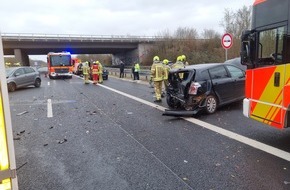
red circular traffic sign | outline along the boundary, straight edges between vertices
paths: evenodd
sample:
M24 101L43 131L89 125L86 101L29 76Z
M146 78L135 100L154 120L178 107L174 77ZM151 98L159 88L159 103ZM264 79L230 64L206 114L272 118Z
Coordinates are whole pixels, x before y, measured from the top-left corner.
M221 43L224 49L228 49L232 46L233 42L233 39L231 34L229 33L225 33L222 37Z

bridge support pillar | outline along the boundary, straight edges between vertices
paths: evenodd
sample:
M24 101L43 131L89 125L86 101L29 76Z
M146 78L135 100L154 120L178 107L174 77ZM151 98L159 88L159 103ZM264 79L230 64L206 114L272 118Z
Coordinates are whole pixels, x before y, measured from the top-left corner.
M19 61L22 66L27 66L31 65L29 63L29 58L27 54L24 52L20 50L22 49L14 49L15 60L16 59L18 63Z

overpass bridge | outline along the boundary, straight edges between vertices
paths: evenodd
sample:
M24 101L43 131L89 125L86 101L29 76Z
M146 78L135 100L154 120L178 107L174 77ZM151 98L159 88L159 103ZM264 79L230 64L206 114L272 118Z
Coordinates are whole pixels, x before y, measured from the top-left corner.
M22 63L22 65L29 65L29 55L45 55L49 52L56 52L67 51L73 54L113 54L112 64L119 64L120 60L121 60L127 64L130 64L136 61L142 62L143 55L146 55L156 41L162 40L162 37L144 36L133 36L129 35L125 36L115 35L85 35L63 34L48 34L16 33L1 33L4 55L14 55L17 61Z

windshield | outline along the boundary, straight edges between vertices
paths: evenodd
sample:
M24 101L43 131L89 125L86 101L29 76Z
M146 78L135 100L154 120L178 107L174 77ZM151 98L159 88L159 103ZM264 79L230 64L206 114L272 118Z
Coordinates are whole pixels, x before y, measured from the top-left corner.
M14 70L13 68L6 68L6 77L10 75Z
M69 55L53 55L50 57L51 65L52 66L71 66L71 56Z

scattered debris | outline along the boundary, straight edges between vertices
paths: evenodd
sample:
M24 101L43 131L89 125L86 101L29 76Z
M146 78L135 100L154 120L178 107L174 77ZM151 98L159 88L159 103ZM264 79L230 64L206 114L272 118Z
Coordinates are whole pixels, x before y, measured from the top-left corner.
M86 131L86 134L89 134L89 131Z
M181 179L185 180L183 181L188 181L188 178L185 177Z
M220 163L216 163L215 166L217 167L222 165Z
M24 114L28 113L28 111L23 111L25 112L18 113L17 116L20 116Z
M186 160L184 160L184 163L188 163L188 161Z
M38 121L38 118L37 118L35 119L34 120L34 121Z
M14 137L13 140L20 140L20 137Z
M134 113L130 112L127 112L128 115L132 115Z
M286 185L289 185L290 183L290 182L286 181L284 181L285 186Z
M48 129L53 129L55 127L52 126Z
M25 132L25 130L23 130L19 132L21 133L21 134Z
M47 146L49 144L45 144L42 146Z
M65 137L63 140L59 140L58 143L59 144L64 144L62 143L67 142L67 140Z

